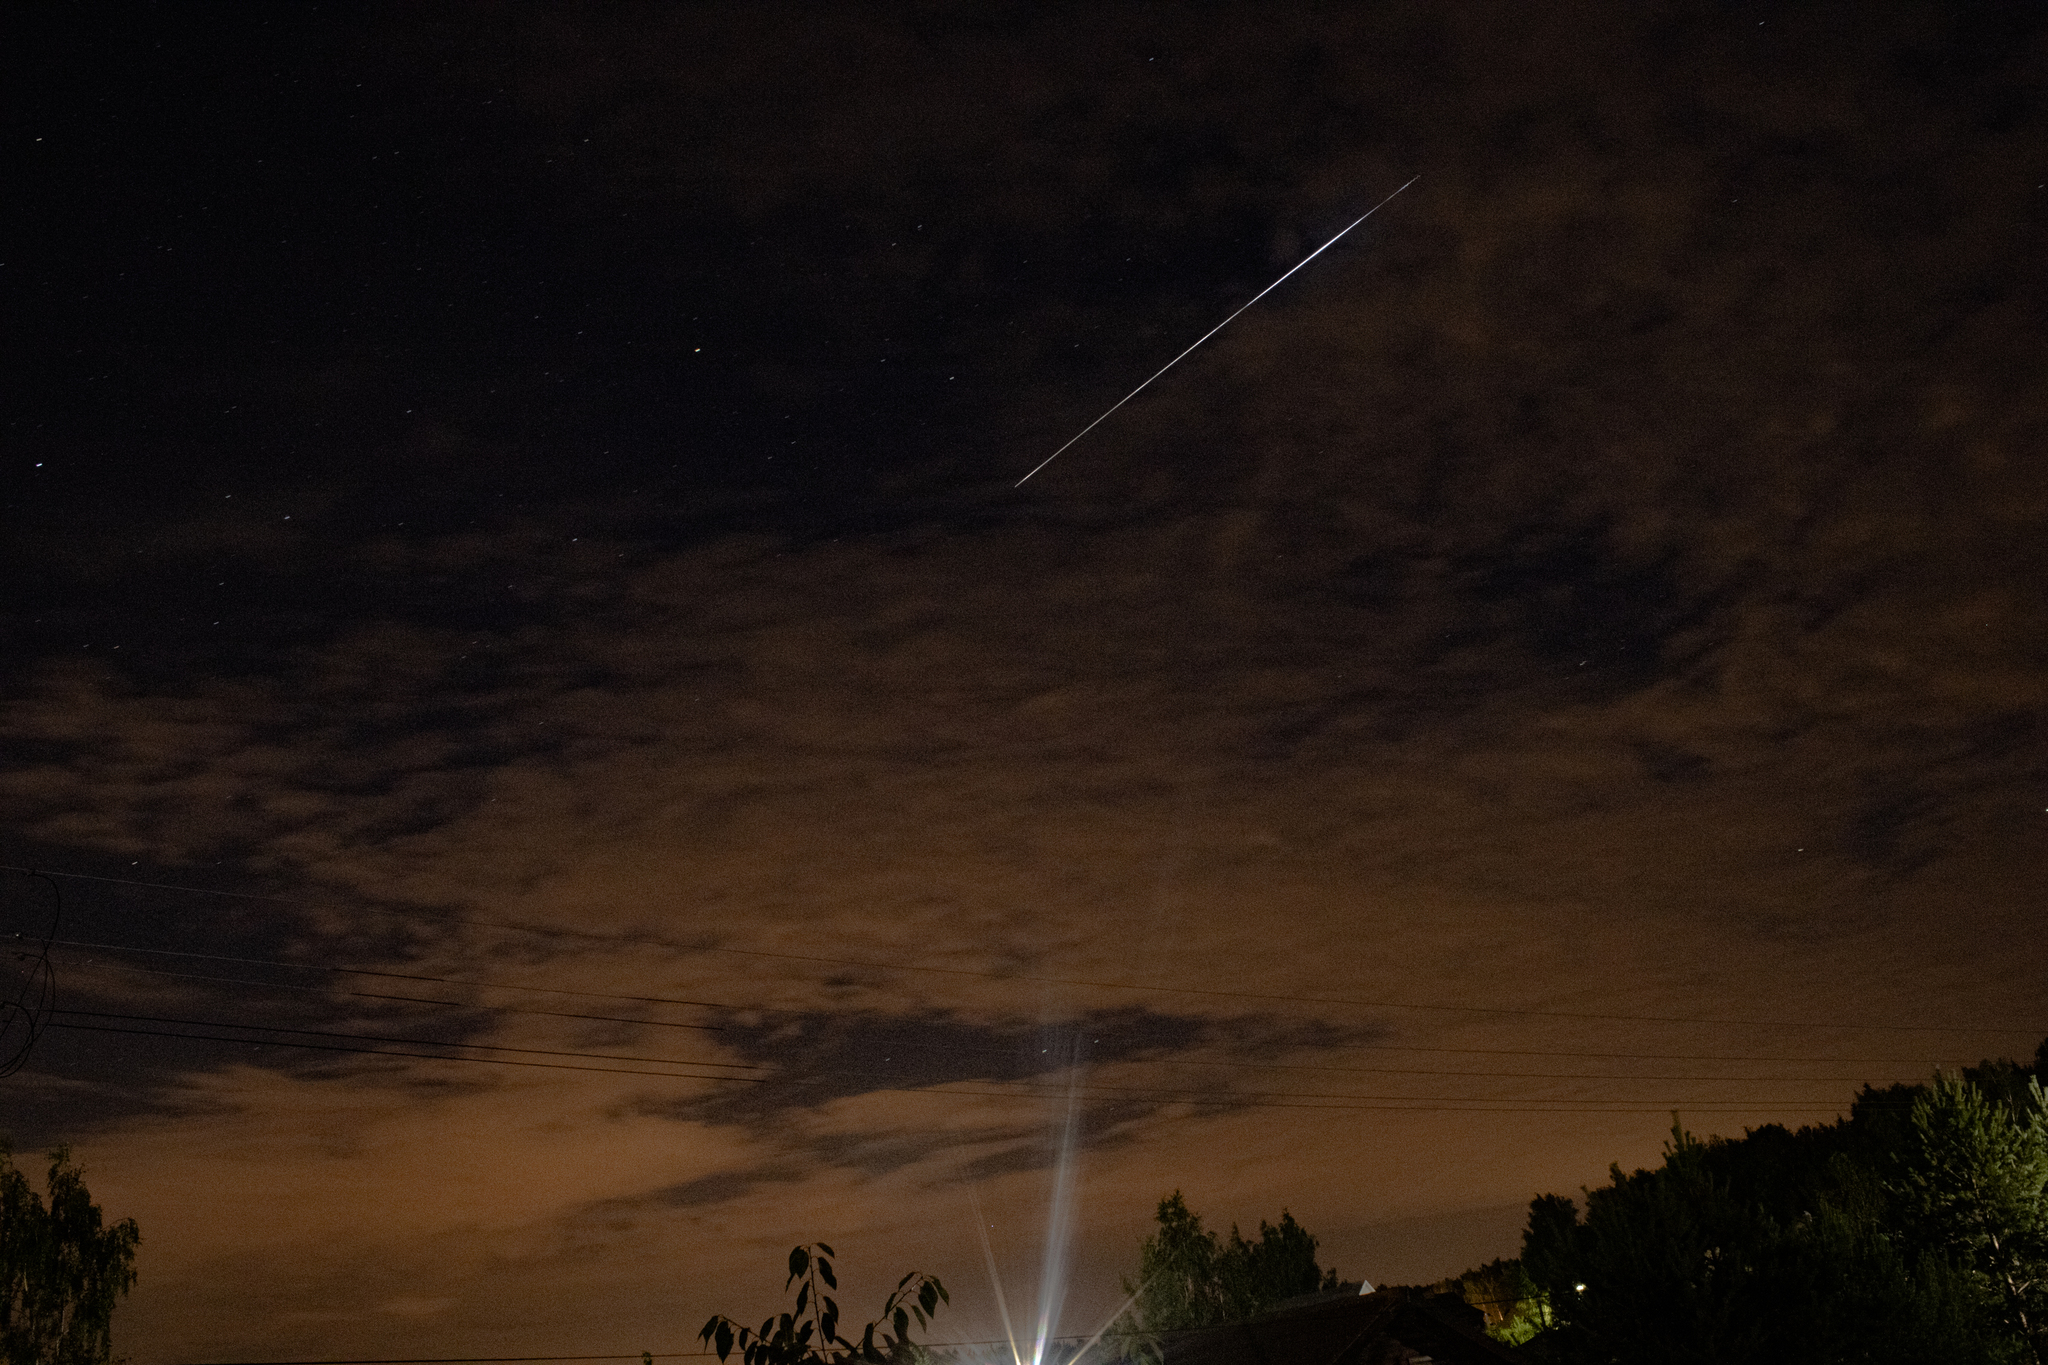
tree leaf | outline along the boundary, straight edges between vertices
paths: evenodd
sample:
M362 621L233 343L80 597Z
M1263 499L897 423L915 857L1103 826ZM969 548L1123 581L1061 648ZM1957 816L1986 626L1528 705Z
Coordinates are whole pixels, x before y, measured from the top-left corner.
M818 1267L819 1273L827 1285L835 1289L839 1287L836 1278L831 1262L821 1257L818 1261Z
M810 1264L810 1254L807 1248L799 1246L792 1249L788 1260L789 1276L786 1285L806 1273Z

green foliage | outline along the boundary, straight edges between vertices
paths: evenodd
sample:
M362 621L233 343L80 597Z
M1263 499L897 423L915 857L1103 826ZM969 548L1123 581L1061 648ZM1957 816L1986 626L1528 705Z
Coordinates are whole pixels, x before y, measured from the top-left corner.
M1583 1213L1572 1200L1548 1194L1531 1203L1520 1267L1549 1309L1549 1324L1528 1345L1532 1356L1561 1363L1693 1362L1738 1365L1748 1362L2042 1363L2048 1307L2048 1109L2036 1077L2009 1063L1988 1063L1933 1085L1863 1090L1846 1121L1792 1132L1772 1124L1733 1140L1696 1138L1676 1123L1661 1166L1627 1174L1613 1167L1608 1185L1587 1191Z
M1158 1229L1141 1244L1138 1283L1123 1282L1124 1293L1136 1296L1129 1315L1142 1329L1157 1332L1204 1326L1222 1320L1223 1304L1218 1266L1220 1248L1216 1234L1204 1230L1200 1217L1188 1208L1181 1193L1177 1191L1160 1201L1156 1213Z
M1218 1261L1225 1321L1243 1321L1264 1313L1285 1300L1336 1286L1334 1270L1325 1274L1316 1261L1317 1240L1283 1208L1278 1226L1260 1220L1258 1241L1247 1241L1233 1224Z
M1912 1108L1914 1152L1894 1183L1908 1230L1921 1245L1948 1256L1978 1288L1997 1300L2006 1329L2029 1348L2035 1361L2048 1360L2048 1101L2037 1078L2028 1077L2024 1092L2011 1085L2008 1074L1994 1087L1956 1077L1940 1077Z
M1137 1284L1126 1278L1122 1288L1134 1300L1112 1333L1124 1357L1159 1356L1158 1334L1252 1319L1290 1298L1336 1286L1335 1271L1325 1273L1316 1262L1317 1240L1284 1209L1278 1226L1261 1221L1257 1240L1247 1240L1233 1224L1227 1242L1204 1228L1200 1217L1188 1208L1180 1191L1160 1200L1156 1214L1158 1229L1141 1244Z
M0 1139L0 1353L7 1365L102 1365L111 1359L111 1318L118 1301L135 1283L134 1254L140 1236L132 1218L106 1227L65 1147L53 1151L47 1179L47 1205L12 1163L12 1148Z
M939 1279L916 1271L905 1275L889 1297L879 1318L867 1324L858 1344L839 1334L840 1309L828 1292L839 1287L831 1259L836 1254L828 1244L814 1243L791 1249L784 1292L794 1285L798 1288L794 1311L764 1320L758 1332L739 1325L722 1314L712 1315L698 1335L725 1361L737 1345L745 1365L841 1365L845 1362L900 1362L921 1360L925 1353L909 1337L911 1321L925 1329L941 1303L950 1299Z
M1438 1292L1456 1294L1482 1315L1486 1332L1496 1340L1512 1346L1522 1345L1552 1324L1548 1297L1530 1276L1520 1260L1497 1259L1434 1287Z

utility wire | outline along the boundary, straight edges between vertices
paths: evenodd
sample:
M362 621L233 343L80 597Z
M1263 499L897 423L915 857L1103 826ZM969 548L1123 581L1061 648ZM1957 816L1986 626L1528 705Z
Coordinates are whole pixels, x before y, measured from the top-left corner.
M279 903L304 905L313 903L302 898L285 897L270 894L241 892L214 888L197 887L84 873L44 870L0 864L0 871L15 871L37 876L55 877L153 889L169 890L228 898L256 900Z
M811 1011L587 991L436 976L112 944L59 941L52 946L230 962L287 969L472 986L483 989L548 993L756 1013L808 1015ZM1693 1054L1602 1052L1544 1049L1463 1048L1397 1044L1347 1043L1348 1049L1453 1055L1563 1057L1593 1060L1634 1060L1804 1064L1865 1064L1875 1066L1934 1066L1952 1060L1947 1058L1774 1057L1749 1054ZM523 1009L519 1007L440 1001L423 1001L463 1009L648 1024L663 1027L731 1031L733 1026L679 1023ZM320 987L164 971L124 965L122 969L198 980L230 982L298 991L321 991ZM1190 1061L1183 1065L1266 1065L1306 1070L1374 1071L1378 1068L1327 1068L1271 1063L1260 1064ZM377 999L422 1001L422 998L344 991L339 994ZM1757 1079L1807 1080L1854 1083L1868 1078L1808 1078L1766 1077ZM1634 1079L1685 1079L1676 1077L1643 1077Z
M1190 1058L1110 1058L1090 1065L1124 1067L1132 1066L1371 1075L1430 1076L1548 1080L1612 1080L1661 1082L1867 1084L1869 1076L1796 1076L1656 1075L1603 1073L1559 1073L1406 1067L1365 1067L1196 1057ZM121 969L180 979L315 994L326 1000L335 996L430 1005L477 1013L498 1013L660 1027L701 1029L713 1026L677 1024L664 1021L496 1006L382 993L335 991L315 986L139 968L120 964ZM889 1048L954 1056L1016 1057L1017 1049L937 1043L890 1037Z
M1045 1096L1094 1095L1131 1096L1157 1103L1190 1102L1236 1107L1326 1107L1297 1101L1331 1101L1335 1106L1422 1103L1452 1105L1491 1104L1500 1096L1370 1095L1335 1092L1244 1091L1205 1087L1136 1086L1093 1082L1063 1085L1033 1077L1009 1081L991 1077L965 1077L917 1086L876 1086L871 1089L893 1093L949 1093ZM330 1031L94 1011L59 1010L61 1016L168 1026L283 1034L356 1043L393 1043L417 1047L464 1048L595 1061L612 1061L671 1066L725 1065L691 1060L456 1043ZM1808 1097L1793 1099L1631 1099L1558 1097L1529 1103L1561 1107L1549 1112L1579 1112L1586 1106L1629 1105L1629 1112L1663 1112L1674 1108L1704 1111L1842 1107ZM763 1084L781 1081L795 1088L846 1080L901 1080L902 1072L844 1068L827 1074L761 1077L715 1076L668 1072L633 1072L687 1079L735 1080ZM136 1029L140 1033L240 1045L314 1047L323 1050L361 1051L273 1038L210 1034L175 1034ZM949 1091L944 1088L961 1084L1003 1085L1008 1088L994 1092ZM434 1060L500 1062L501 1058L387 1053L427 1057ZM111 1027L68 1023L64 1027L125 1032Z
M153 969L126 963L101 963L87 958L86 966L112 966L121 971L184 980L249 986L267 989L315 994L324 999L340 997L388 1002L403 1002L460 1009L464 1011L568 1019L698 1031L728 1031L726 1026L672 1021L626 1016L609 1016L395 994L346 990L333 987Z
M276 1046L328 1052L417 1058L424 1060L618 1074L761 1084L762 1078L727 1076L690 1075L685 1073L519 1060L504 1058L452 1056L316 1043L237 1038L101 1025L70 1023L53 1020L49 1027L76 1031L186 1039L253 1046Z
M571 1363L588 1362L712 1358L717 1354L709 1350L675 1352L647 1352L606 1355L545 1355L494 1357L474 1356L272 1361L208 1362L201 1365L547 1365L551 1362ZM975 1340L919 1342L920 1347L933 1350L1012 1345L1009 1338ZM1145 1335L1181 1337L1216 1330L1213 1326L1193 1328L1155 1329ZM1094 1334L1073 1333L1047 1337L1047 1342L1080 1342L1092 1339ZM1527 1300L1483 1300L1478 1302L1523 1302Z
M703 948L696 951L847 966L1120 991L1305 1004L1321 1004L1376 1009L1566 1019L1578 1021L1652 1023L1758 1028L1965 1034L1973 1035L2035 1033L2034 1027L1816 1023L1792 1021L1718 1019L1705 1017L1653 1016L1390 1001L1115 982L864 961L731 948Z
M14 978L12 992L0 997L0 1079L17 1073L25 1064L47 1023L56 999L55 974L48 957L62 918L62 890L52 878L28 871L29 878L42 881L49 888L51 899L46 930L30 937L18 932L12 933L12 961L5 973Z
M502 1357L465 1356L461 1357L245 1362L206 1362L201 1365L531 1365L544 1362L577 1362L632 1361L715 1357L715 1351L647 1352L624 1355L524 1356ZM929 1343L949 1346L981 1343Z
M2038 1026L1853 1023L1649 1015L1362 999L1093 980L736 948L692 943L644 933L612 933L484 919L423 908L408 911L369 905L365 911L410 920L429 918L445 923L627 947L658 948L684 954L710 953L847 968L916 973L1127 992L1472 1015L1728 1027L1898 1033L1928 1033L1978 1035L2036 1033ZM103 877L89 877L93 880L206 894L202 889ZM314 905L315 901L245 893L220 893L287 904ZM44 873L53 877L84 874Z
M388 979L611 1000L725 1010L742 1013L753 1007L717 1002L495 982L473 979L314 964L294 963L281 960L69 940L53 940L53 946L76 949L121 952L274 967Z
M207 1362L202 1365L527 1365L544 1362L576 1362L631 1361L715 1357L712 1351L689 1352L647 1352L624 1355L525 1356L499 1357L467 1356L458 1357L248 1362ZM943 1343L953 1345L971 1343Z
M451 1056L271 1039L224 1038L220 1036L51 1021L50 1027L68 1030L258 1046L285 1047L334 1053L406 1057L439 1062L523 1067L668 1078L766 1083L760 1078L696 1076L673 1072L482 1057ZM1305 1104L1252 1100L1240 1101L1224 1096L1207 1101L1183 1100L1183 1104L1226 1109L1306 1109L1341 1112L1393 1112L1559 1114L1651 1114L1671 1112L1670 1104L1629 1107L1618 1105L1502 1105L1476 1101L1466 1104L1323 1103ZM877 1086L870 1093L1041 1101L1048 1096L1066 1096L1065 1089L988 1091ZM1752 1113L1764 1108L1792 1112L1839 1113L1843 1106L1818 1103L1779 1105L1714 1103L1679 1107L1697 1113Z
M1668 1114L1674 1112L1673 1105L1661 1103L1631 1106L1620 1103L1570 1105L1560 1102L1516 1105L1477 1101L1455 1105L1439 1103L1326 1103L1306 1104L1265 1101L1234 1102L1224 1097L1211 1101L1179 1101L1184 1105L1221 1109L1290 1109L1338 1112L1439 1113L1497 1113L1583 1115L1598 1114ZM1847 1106L1817 1102L1779 1105L1758 1104L1754 1105L1716 1102L1710 1105L1679 1105L1679 1111L1707 1114L1751 1114L1763 1109L1779 1112L1839 1114ZM1049 1091L1041 1093L926 1089L894 1090L882 1088L885 1092L942 1097L1028 1098L1041 1101L1047 1096L1064 1097L1065 1091Z
M202 1365L544 1365L549 1362L639 1361L650 1357L655 1360L715 1357L716 1353L708 1350L677 1352L641 1352L632 1354L488 1357L478 1356L415 1358L235 1362L209 1362ZM1008 1346L1008 1339L985 1339L970 1341L946 1341L916 1343L926 1349L952 1349L987 1346ZM1045 1338L1050 1342L1076 1342L1088 1339L1087 1335L1078 1333ZM1210 1330L1209 1329L1173 1329L1152 1335L1181 1335L1191 1331Z
M595 1060L625 1061L684 1066L703 1066L742 1070L769 1070L766 1063L733 1063L696 1059L681 1059L520 1047L480 1043L458 1042L278 1026L138 1015L100 1011L60 1009L57 1014L77 1018L113 1019L131 1022L283 1033L301 1036L434 1047L460 1048Z

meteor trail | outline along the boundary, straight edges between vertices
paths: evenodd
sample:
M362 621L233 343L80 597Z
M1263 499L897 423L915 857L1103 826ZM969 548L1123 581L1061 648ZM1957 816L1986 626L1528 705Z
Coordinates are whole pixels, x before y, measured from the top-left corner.
M1013 487L1019 487L1175 365L1320 254L1414 183L1418 176L1410 179L1303 259L1120 400L1019 480Z

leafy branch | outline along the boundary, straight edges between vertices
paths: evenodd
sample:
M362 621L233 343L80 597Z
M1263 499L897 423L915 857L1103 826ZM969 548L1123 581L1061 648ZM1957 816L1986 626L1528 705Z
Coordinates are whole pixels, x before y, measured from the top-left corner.
M823 1242L794 1247L789 1256L785 1288L798 1287L794 1311L765 1319L758 1331L739 1325L723 1314L714 1314L698 1334L725 1361L737 1345L745 1365L840 1365L844 1362L889 1362L903 1359L915 1349L910 1337L911 1322L925 1329L941 1303L951 1300L938 1278L915 1271L905 1275L887 1300L878 1319L867 1324L857 1345L839 1333L840 1308L828 1291L839 1288L830 1257L837 1254Z

